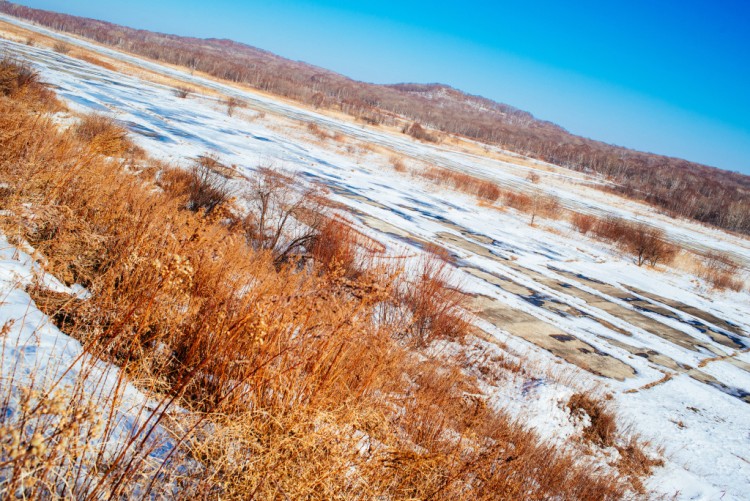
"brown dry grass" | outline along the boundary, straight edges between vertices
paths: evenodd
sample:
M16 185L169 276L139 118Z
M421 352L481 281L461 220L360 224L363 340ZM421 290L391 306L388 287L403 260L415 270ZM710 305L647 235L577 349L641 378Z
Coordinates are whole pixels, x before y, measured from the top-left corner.
M491 202L497 201L503 192L491 181L481 179L471 175L437 167L429 167L425 170L416 172L417 175L440 185L447 185L458 191L468 194L476 196L481 199Z
M92 295L85 300L68 302L40 292L34 295L66 332L82 341L91 355L112 361L166 406L179 402L193 416L174 428L176 446L169 460L189 457L190 474L178 485L183 496L244 499L289 498L333 499L340 498L482 499L519 498L615 499L624 496L626 483L617 470L595 470L584 460L546 445L509 418L485 405L473 379L448 362L436 363L408 346L428 346L434 339L460 339L464 334L459 291L451 286L443 260L429 256L412 277L391 265L361 259L363 242L339 220L322 229L317 255L307 267L293 261L279 265L270 249L252 247L241 227L232 223L234 210L186 211L188 195L158 164L141 170L130 149L118 146L122 138L93 117L92 132L60 131L51 120L35 113L26 92L14 92L13 97L0 97L0 180L6 187L0 201L9 216L1 220L5 231L29 242L43 258L47 270L68 283L82 283ZM107 464L86 464L110 481L106 490L89 484L71 484L70 497L124 497L127 486L142 485L157 493L167 468L155 470L133 456L119 455ZM58 484L61 448L53 457L36 448L42 468L24 469L25 456L12 465L36 480L23 495L40 496ZM66 399L49 413L60 414L75 401ZM128 170L106 157L121 154ZM101 135L118 140L98 142ZM143 453L133 441L134 454Z
M585 415L589 417L589 422L582 432L584 438L599 446L608 447L615 445L615 440L617 436L617 427L614 413L607 409L603 402L583 393L575 393L569 399L567 406L572 415Z
M121 157L127 154L133 155L137 153L141 153L130 139L126 130L115 122L115 120L105 115L97 114L89 114L82 117L82 118L75 128L75 134L82 142L88 145L93 153L114 157Z
M389 162L396 172L403 173L407 172L407 168L402 158L396 155L392 155L389 159Z
M116 71L117 69L114 65L90 54L86 53L80 54L75 53L74 56L84 61L111 71Z

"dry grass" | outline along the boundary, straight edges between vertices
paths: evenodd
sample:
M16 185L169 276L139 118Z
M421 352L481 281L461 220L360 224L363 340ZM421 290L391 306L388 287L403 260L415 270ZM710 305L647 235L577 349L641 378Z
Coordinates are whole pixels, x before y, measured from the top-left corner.
M422 125L416 122L414 122L409 125L404 126L402 132L420 141L427 142L438 142L438 138L433 134L429 133Z
M61 54L67 54L71 51L71 47L68 43L61 41L57 41L52 45L53 50Z
M578 416L588 416L589 422L583 431L583 437L596 445L604 447L610 447L615 445L615 440L617 436L617 427L614 413L608 410L603 402L583 393L575 393L570 398L566 406L570 411L571 415Z
M307 130L316 137L321 140L325 140L329 138L329 135L321 128L317 124L313 122L309 122L307 125Z
M87 144L93 153L114 157L121 157L127 154L135 154L139 150L129 138L126 130L115 122L115 120L105 115L95 114L89 114L84 116L75 128L75 134L83 143Z
M396 172L403 173L407 172L407 167L402 158L393 154L389 159L389 162Z
M56 454L45 456L30 469L22 469L28 455L14 456L10 465L34 481L23 495L41 497L60 487L64 461L80 461L97 472L98 484L71 483L69 497L123 497L139 486L151 492L168 489L167 472L190 472L176 484L182 496L246 499L289 498L332 499L344 498L479 499L516 498L617 499L624 495L627 483L617 470L593 470L587 461L546 445L506 416L486 406L474 380L449 362L434 362L417 350L437 339L462 339L467 325L461 314L461 297L439 256L427 256L414 274L366 257L378 249L341 220L326 219L316 230L311 260L301 267L298 260L279 261L268 241L264 222L254 241L234 215L242 212L257 223L263 203L234 207L226 200L208 210L188 210L194 173L181 174L155 165L136 174L132 150L121 145L123 138L97 119L72 131L60 131L51 120L37 114L27 98L0 97L0 181L7 187L0 200L9 217L2 219L3 230L31 243L44 261L46 269L66 282L84 284L92 295L84 301L68 301L39 290L34 295L62 329L82 342L90 354L116 363L166 408L176 403L192 412L173 427L175 448L165 464L149 467L141 441L128 442L129 451L104 464L72 448L63 449L48 435L19 442L36 454L40 443ZM288 183L270 174L283 213L290 205ZM76 403L75 393L49 412L61 416ZM308 224L312 212L300 209L293 219ZM248 199L262 202L262 189ZM118 154L128 169L111 160ZM268 187L262 175L256 187ZM31 95L17 89L12 96ZM93 436L82 434L83 445Z
M195 90L183 85L179 85L179 86L174 87L173 92L175 96L181 99L185 99L189 97L194 91Z
M117 69L114 65L107 62L99 58L87 53L81 54L74 54L75 57L89 63L103 68L112 71L116 71Z
M494 202L500 198L502 192L495 184L490 181L481 179L468 174L437 167L430 167L425 170L416 172L417 175L440 185L447 185L458 191L475 196L483 200Z
M22 102L36 111L57 111L63 107L57 100L53 92L49 90L40 80L38 74L29 64L15 60L9 57L0 58L0 95Z

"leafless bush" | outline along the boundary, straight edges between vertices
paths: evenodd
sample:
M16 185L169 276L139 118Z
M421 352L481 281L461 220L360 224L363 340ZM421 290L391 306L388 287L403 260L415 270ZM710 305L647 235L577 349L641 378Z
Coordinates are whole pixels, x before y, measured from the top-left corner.
M559 200L555 197L536 191L531 196L531 204L529 210L531 214L531 218L530 225L534 225L535 218L539 215L547 217L556 217L559 211Z
M416 174L439 184L447 184L459 191L476 196L481 199L491 202L495 202L501 195L502 191L491 181L473 176L462 172L458 172L443 168L437 167L430 167L423 171L417 171Z
M423 126L417 122L415 122L410 125L403 128L403 132L408 135L412 137L421 141L430 142L437 142L437 138L425 130Z
M185 99L192 93L191 89L185 86L178 86L173 89L173 92L175 96L181 99Z
M727 289L735 291L739 291L743 289L744 285L744 281L739 277L741 266L725 254L718 252L710 252L704 256L703 263L705 268L700 272L701 276L715 288L719 290L723 290Z
M596 216L576 212L572 216L571 221L574 227L581 233L585 235L592 230L597 221Z
M329 134L325 131L317 124L314 122L309 122L307 126L308 131L321 140L326 140L330 138Z
M630 232L630 224L623 220L612 216L602 219L598 219L593 228L593 233L598 237L615 243L619 243L627 240Z
M389 158L389 160L393 168L398 172L403 173L407 171L407 168L403 160L399 157L394 155Z
M462 291L451 284L452 274L450 265L441 255L428 252L421 260L414 276L406 278L405 286L401 288L399 300L407 307L411 318L406 336L417 346L424 346L437 339L462 340L468 332L468 324L465 318L464 308L466 297Z
M533 201L531 197L523 193L519 193L510 191L504 191L502 195L504 204L522 212L528 212L533 205Z
M640 222L632 222L611 216L603 219L593 216L575 215L573 221L577 229L583 233L590 231L599 238L614 243L625 251L633 255L638 266L646 264L653 266L659 263L669 264L675 257L679 248L668 241L663 231Z
M248 212L241 224L248 242L254 249L269 251L273 254L276 263L280 264L300 255L312 245L321 226L324 222L325 203L321 193L316 187L305 187L295 176L267 168L261 168L250 182L250 187L244 192L242 197L247 204Z
M56 41L53 46L53 50L61 54L67 54L71 51L71 47L68 43L61 41Z
M241 99L234 96L229 96L225 102L226 106L227 114L228 116L232 117L237 108L241 108L246 106L246 103Z
M187 187L188 201L188 208L193 211L198 211L202 210L207 215L209 214L219 206L229 201L232 195L228 178L218 172L215 166L219 163L217 158L212 155L206 155L198 158L189 172L189 183Z
M641 266L645 263L654 266L661 262L670 262L676 253L675 247L668 243L665 238L663 231L649 226L643 223L629 224L629 229L626 235L627 240L625 245L635 257L637 266Z

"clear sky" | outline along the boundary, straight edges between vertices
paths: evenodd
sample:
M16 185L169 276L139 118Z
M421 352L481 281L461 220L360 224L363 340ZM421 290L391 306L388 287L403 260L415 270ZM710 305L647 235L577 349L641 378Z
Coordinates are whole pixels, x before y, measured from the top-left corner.
M378 83L439 82L521 108L578 134L635 149L676 156L750 175L750 0L498 0L494 1L294 0L132 0L115 2L96 0L16 0L25 5L111 21L133 27L191 36L229 38L339 72L356 79Z

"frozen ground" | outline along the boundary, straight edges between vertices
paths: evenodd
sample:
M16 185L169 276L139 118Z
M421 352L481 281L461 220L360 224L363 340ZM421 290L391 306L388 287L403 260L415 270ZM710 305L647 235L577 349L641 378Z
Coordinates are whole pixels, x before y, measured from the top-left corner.
M40 48L0 40L0 50L32 61L72 109L110 113L134 132L140 145L156 156L185 165L198 155L209 153L247 173L264 164L298 172L331 188L332 198L346 206L352 220L396 255L417 256L425 242L439 243L455 256L457 281L471 296L477 322L508 355L534 361L540 368L540 377L487 387L494 404L529 417L529 424L551 438L573 433L564 415L564 401L574 389L595 386L613 395L620 416L643 436L666 449L667 462L648 483L654 492L684 499L743 499L750 490L750 294L746 293L716 293L687 274L636 267L629 258L572 230L566 223L544 220L532 228L526 214L478 205L474 198L439 189L393 170L387 157L396 151L414 165L433 164L490 178L505 187L528 190L525 167L447 147L428 146L401 136L341 120L183 73L183 78L244 99L250 107L229 118L218 100L195 95L179 100L169 88L119 74ZM594 181L558 168L557 174L545 174L541 187L559 197L566 206L636 218L664 228L672 238L694 248L718 248L750 263L750 242L691 222L670 220L643 205L606 195L587 186ZM343 140L320 140L305 127L312 121L328 132L343 134ZM107 49L103 51L176 76L181 73ZM561 367L575 376L560 377Z

